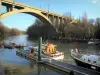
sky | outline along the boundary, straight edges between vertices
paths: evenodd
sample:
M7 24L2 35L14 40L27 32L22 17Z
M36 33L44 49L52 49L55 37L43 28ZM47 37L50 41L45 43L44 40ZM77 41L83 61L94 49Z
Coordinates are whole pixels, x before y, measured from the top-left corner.
M49 7L49 11L51 11L62 15L68 12L72 12L71 13L74 18L79 18L79 16L83 16L83 12L87 11L86 12L89 19L92 19L90 18L94 19L98 17L100 17L100 0L16 0L14 1L19 2L23 4L27 4L27 5L43 9L48 10L48 5ZM28 27L33 24L36 18L33 16L27 14L20 13L11 15L10 16L5 18L0 21L3 22L4 25L9 27L10 28L17 28L21 30L27 30ZM4 5L2 8L2 12L5 13L6 11Z

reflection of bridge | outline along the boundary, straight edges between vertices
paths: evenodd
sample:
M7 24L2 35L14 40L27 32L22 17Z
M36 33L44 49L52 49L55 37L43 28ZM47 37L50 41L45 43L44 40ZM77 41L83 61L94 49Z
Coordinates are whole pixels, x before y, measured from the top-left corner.
M54 26L55 28L59 25L64 23L64 20L68 17L66 17L62 15L61 15L51 12L38 8L33 7L23 4L16 2L14 2L10 0L1 0L0 5L0 11L1 9L2 4L4 6L6 6L7 12L7 13L0 14L0 19L2 19L12 14L21 13L25 13L30 14L40 19L41 21ZM14 8L18 9L19 10L14 10Z

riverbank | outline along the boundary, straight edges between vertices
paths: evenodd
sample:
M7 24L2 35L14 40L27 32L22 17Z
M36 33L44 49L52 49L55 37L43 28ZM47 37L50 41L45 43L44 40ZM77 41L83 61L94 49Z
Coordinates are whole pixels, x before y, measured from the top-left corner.
M87 42L91 39L72 39L60 38L56 39L58 38L54 38L44 39L43 37L43 42L50 41L52 41L64 43L89 43ZM31 37L30 37L27 35L28 40L38 40L39 38L40 37L37 38L33 37L35 38Z

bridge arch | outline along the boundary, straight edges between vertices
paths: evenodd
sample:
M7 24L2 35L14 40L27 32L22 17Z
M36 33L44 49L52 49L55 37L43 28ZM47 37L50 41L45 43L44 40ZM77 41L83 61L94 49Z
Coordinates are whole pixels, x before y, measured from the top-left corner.
M49 20L49 18L42 14L40 11L36 10L32 9L34 10L26 9L18 9L20 10L16 10L5 13L0 16L0 20L5 18L13 14L22 13L24 13L29 14L38 18L43 22L45 22L45 23L53 26L52 22Z

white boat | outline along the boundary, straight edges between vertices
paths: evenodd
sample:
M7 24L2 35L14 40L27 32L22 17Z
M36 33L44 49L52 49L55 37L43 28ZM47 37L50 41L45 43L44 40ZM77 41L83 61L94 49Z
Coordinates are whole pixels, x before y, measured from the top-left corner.
M47 46L47 44L42 44L42 55L44 55L44 57L47 57L51 59L58 60L63 60L64 58L64 53L59 51L55 51L54 53L52 52L53 53L48 52L45 50ZM32 47L37 53L38 51L38 46L34 46L36 47ZM54 45L54 47L57 47L57 45ZM50 50L49 49L49 51L50 51Z
M100 40L98 39L90 39L90 42L89 40L88 45L99 45L100 44Z
M82 54L76 49L72 49L71 52L71 56L74 60L77 65L80 66L94 70L100 72L100 56L98 55L93 55L91 54L87 55L89 54L85 55L87 54Z

